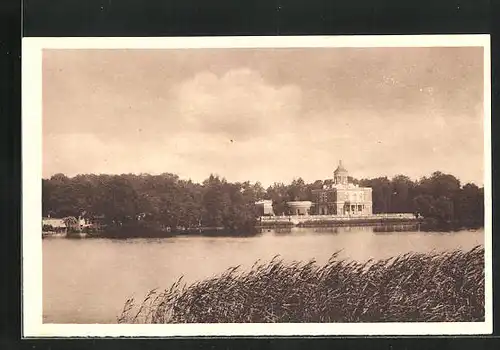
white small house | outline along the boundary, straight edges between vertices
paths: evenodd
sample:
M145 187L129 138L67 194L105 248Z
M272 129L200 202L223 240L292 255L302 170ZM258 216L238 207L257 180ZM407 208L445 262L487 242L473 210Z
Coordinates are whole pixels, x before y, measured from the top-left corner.
M262 216L274 216L273 208L273 204L272 200L262 200L255 203L255 204L259 209L260 213L258 213Z
M42 224L45 225L50 226L54 228L66 228L66 226L62 218L52 218L48 217L42 219Z

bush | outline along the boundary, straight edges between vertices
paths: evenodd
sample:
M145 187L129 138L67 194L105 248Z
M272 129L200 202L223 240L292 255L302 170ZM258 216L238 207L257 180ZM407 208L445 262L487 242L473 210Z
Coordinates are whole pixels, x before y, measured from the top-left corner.
M314 260L307 263L286 263L276 258L265 264L256 264L248 271L242 271L237 267L229 269L221 275L188 285L182 285L180 280L163 292L151 291L140 305L136 305L133 299L128 299L118 319L118 323L210 323L285 322L463 322L484 320L484 248L477 247L468 252L458 251L435 253L411 253L381 261L362 263L338 259L338 253L334 254L326 264L320 267Z

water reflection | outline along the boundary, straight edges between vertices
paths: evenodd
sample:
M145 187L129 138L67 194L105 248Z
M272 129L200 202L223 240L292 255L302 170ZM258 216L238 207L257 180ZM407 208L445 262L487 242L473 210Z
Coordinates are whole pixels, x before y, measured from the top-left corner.
M316 233L330 233L337 234L340 232L339 227L329 227L331 228L326 227L322 227L320 228L315 228L311 230Z
M282 234L287 234L292 233L292 228L277 228L273 230L267 230L267 232L272 232L279 235Z
M405 232L418 232L420 231L419 226L418 224L396 224L394 225L386 225L374 226L373 228L373 232L377 234L378 233L384 233Z
M419 224L391 224L389 225L371 225L349 226L340 226L308 228L291 227L285 228L262 228L257 231L261 234L269 233L278 235L282 235L298 233L330 233L337 234L359 232L379 234L387 233L406 232L420 232Z

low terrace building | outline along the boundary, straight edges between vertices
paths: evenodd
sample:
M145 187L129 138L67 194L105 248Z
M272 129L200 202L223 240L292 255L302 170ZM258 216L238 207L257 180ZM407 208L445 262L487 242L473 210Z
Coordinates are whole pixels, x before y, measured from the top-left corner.
M312 202L310 201L291 201L286 203L289 210L289 214L292 215L310 215L311 213Z
M273 205L273 204L272 200L262 200L255 203L259 211L259 215L262 216L274 216Z

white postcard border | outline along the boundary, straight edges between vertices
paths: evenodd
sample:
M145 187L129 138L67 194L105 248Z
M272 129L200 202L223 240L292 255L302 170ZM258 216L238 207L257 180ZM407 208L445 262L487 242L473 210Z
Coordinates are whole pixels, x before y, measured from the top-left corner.
M23 205L22 226L22 321L24 337L162 337L182 336L317 336L332 335L442 335L491 334L493 329L492 310L492 221L491 172L491 110L490 35L425 35L397 36L319 36L215 37L132 38L22 38L22 201ZM105 324L44 324L42 318L42 238L40 233L42 158L42 49L141 49L246 48L303 48L336 47L467 47L484 47L484 154L485 224L484 236L485 242L485 321L470 323L392 323L276 324L178 324L156 325Z

